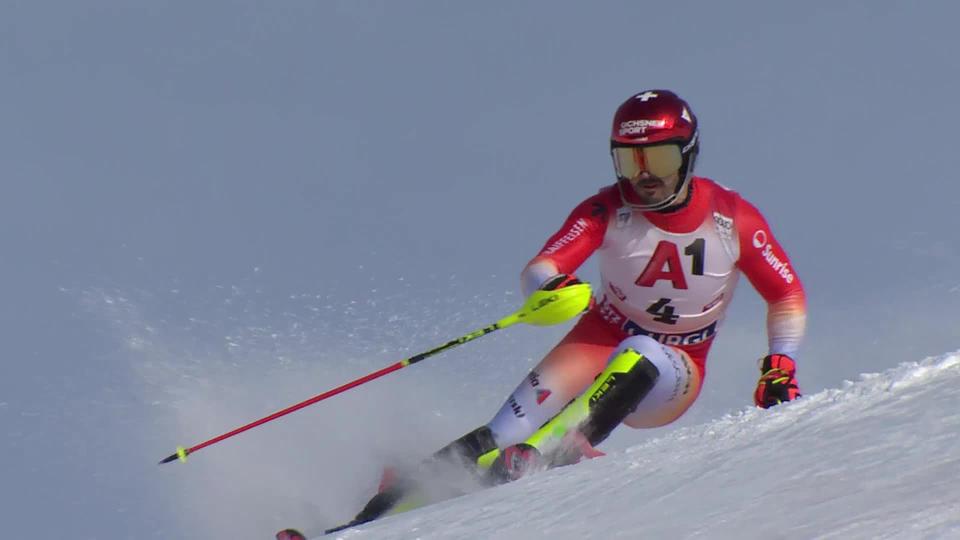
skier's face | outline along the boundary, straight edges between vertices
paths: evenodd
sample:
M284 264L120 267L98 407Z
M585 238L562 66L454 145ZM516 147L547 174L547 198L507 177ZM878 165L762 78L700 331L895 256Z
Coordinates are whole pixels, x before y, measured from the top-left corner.
M678 172L662 177L656 176L647 171L642 171L636 177L627 179L644 205L655 205L663 202L674 193L680 180Z
M618 178L628 181L644 205L656 205L665 201L674 193L679 181L679 173L682 163L681 148L676 144L660 144L649 146L614 146L611 150L615 170Z

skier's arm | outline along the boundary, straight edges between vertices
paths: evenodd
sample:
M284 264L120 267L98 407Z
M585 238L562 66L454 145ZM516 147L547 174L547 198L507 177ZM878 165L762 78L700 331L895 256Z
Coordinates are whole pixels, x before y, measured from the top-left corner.
M768 304L767 327L769 354L782 354L795 358L805 333L806 313L805 291L785 252L772 233L768 224L759 211L741 198L737 205L737 225L740 249L739 267L754 287Z
M602 243L607 225L609 205L603 201L603 191L579 204L571 213L561 228L549 238L541 250L525 267L521 274L521 288L524 295L529 295L556 274L572 274Z

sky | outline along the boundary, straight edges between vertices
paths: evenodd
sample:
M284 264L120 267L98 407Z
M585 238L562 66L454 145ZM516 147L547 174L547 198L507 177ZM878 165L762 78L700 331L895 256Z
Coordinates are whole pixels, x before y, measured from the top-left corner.
M960 195L952 170L960 81L953 24L960 10L950 2L670 3L612 2L341 2L5 2L0 5L0 243L0 327L6 360L0 381L1 519L13 537L42 526L51 538L181 537L227 525L262 535L289 506L347 514L368 495L385 460L422 456L491 418L509 392L569 326L510 329L213 448L184 465L155 466L179 444L190 445L492 322L520 306L519 271L578 202L614 180L607 147L612 113L623 100L646 88L671 88L690 102L701 122L702 148L696 171L740 192L764 212L808 291L809 326L797 376L806 394L840 387L845 380L960 348L954 317L960 304L960 251L955 236ZM758 357L765 353L764 305L744 279L709 361L707 384L697 404L674 426L646 432L618 430L607 443L618 450L749 406ZM592 261L580 273L596 279Z

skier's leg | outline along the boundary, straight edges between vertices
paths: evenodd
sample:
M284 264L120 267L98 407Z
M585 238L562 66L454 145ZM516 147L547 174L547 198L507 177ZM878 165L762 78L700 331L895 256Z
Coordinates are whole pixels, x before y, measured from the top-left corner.
M623 424L635 429L659 427L673 422L685 413L693 404L699 395L702 387L702 373L687 353L679 349L657 343L663 353L659 355L653 345L646 355L654 361L660 373L657 383L645 397L627 417L623 419Z
M487 468L502 448L523 441L560 410L574 397L583 391L603 369L607 358L619 340L599 317L587 313L561 341L521 382L489 423L466 434L437 451L421 467L421 471L436 465L456 463L472 473L478 467ZM376 519L394 509L412 489L415 479L400 475L380 490L351 522L351 526Z
M577 461L584 446L592 447L603 441L617 425L630 417L633 428L660 425L678 417L691 404L699 391L700 383L699 373L687 355L680 350L665 346L646 336L633 336L622 341L610 358L608 365L587 390L574 399L558 414L517 447L505 452L503 457L493 462L490 473L493 482L513 479L523 474L528 461L535 460L542 466L557 466Z
M523 441L559 412L569 401L584 391L603 369L615 344L601 344L564 340L547 355L524 379L509 396L493 419L487 424L499 448L504 448Z

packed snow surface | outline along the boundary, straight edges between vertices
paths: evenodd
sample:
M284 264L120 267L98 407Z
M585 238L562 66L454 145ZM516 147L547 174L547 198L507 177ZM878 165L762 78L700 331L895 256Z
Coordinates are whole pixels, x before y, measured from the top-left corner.
M750 409L703 425L679 429L629 449L569 467L544 472L498 488L484 490L339 533L343 539L596 538L960 538L960 352L901 365L884 373L863 375L860 379L768 410Z

